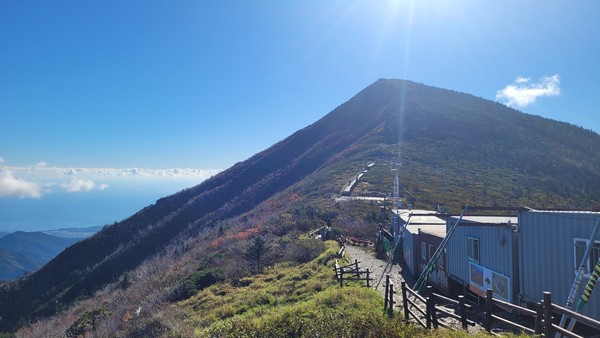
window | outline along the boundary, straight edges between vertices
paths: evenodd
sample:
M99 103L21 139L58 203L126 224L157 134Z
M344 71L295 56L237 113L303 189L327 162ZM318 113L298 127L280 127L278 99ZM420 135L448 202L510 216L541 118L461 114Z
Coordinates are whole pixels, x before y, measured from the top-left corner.
M427 244L425 242L421 242L420 252L421 260L423 261L427 261Z
M595 241L592 247L587 261L585 265L585 272L586 276L589 276L590 272L594 267L596 263L600 257L600 241ZM574 262L575 268L575 272L578 269L586 249L587 240L583 239L576 238L574 241L574 256L575 260Z
M468 241L467 256L470 261L475 261L473 262L479 263L479 257L480 259L479 250L479 242L478 238L468 237Z
M432 258L434 253L435 253L434 248L432 244L429 244L428 249L428 260L432 260L430 259Z

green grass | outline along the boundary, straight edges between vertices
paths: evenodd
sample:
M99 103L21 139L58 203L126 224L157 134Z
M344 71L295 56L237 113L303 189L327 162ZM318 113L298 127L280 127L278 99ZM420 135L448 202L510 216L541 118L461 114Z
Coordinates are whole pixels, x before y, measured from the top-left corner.
M269 268L262 274L242 279L238 286L222 283L211 286L189 299L173 305L178 311L182 311L186 328L191 328L189 334L199 337L453 337L470 336L464 332L454 332L446 330L426 331L414 325L404 323L399 313L391 317L384 313L381 294L359 282L340 288L333 278L333 266L338 248L336 242L326 242L327 249L317 258L306 264L285 263ZM479 334L475 336L488 336L485 334ZM178 335L177 331L170 334Z

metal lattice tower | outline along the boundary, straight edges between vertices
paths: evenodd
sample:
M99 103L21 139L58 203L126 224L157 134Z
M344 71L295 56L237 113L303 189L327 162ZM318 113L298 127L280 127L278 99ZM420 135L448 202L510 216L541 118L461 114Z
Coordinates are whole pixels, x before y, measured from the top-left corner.
M400 203L399 190L399 179L398 170L400 168L397 168L394 180L394 193L393 198L394 196L394 201L395 205L394 205L397 209L401 207Z

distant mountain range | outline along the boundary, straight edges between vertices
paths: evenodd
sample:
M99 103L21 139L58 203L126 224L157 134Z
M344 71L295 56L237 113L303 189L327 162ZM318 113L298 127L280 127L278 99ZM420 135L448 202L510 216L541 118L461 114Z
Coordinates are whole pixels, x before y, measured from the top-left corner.
M331 223L343 231L352 224L363 224L374 208L368 203L360 209L344 210L332 199L355 174L371 161L383 165L372 170L369 190L385 194L391 192L392 177L389 164L395 162L400 174L402 200L420 208L432 208L437 202L453 213L466 203L503 206L520 205L541 208L600 208L600 135L577 126L525 114L500 104L462 93L432 87L408 81L380 79L316 122L298 131L284 140L196 186L159 200L123 221L107 227L85 240L73 244L37 271L18 281L5 284L0 290L0 331L14 330L19 322L32 321L61 313L80 300L91 297L104 286L127 279L127 286L135 290L122 295L152 295L153 299L166 299L173 282L185 271L194 271L200 265L218 269L235 249L226 250L228 241L216 239L230 232L241 234L232 241L236 246L244 234L259 233L273 238ZM156 272L136 281L127 273L140 267ZM145 316L162 325L160 316L151 317L165 308L145 309ZM127 304L125 299L111 301L99 298L91 304ZM135 325L135 321L124 323L121 316L115 319L114 327ZM195 253L204 252L206 257L188 254L193 249ZM113 291L99 293L106 298Z
M0 234L0 280L8 280L20 277L27 273L33 272L56 256L67 247L82 239L90 236L103 228L101 227L93 227L89 228L78 228L54 230L39 232L25 232L19 231L11 233L4 233Z
M81 239L89 237L101 230L102 230L103 226L92 226L94 227L78 228L69 228L53 230L48 230L42 231L46 234L51 235L58 237L65 238L72 238Z

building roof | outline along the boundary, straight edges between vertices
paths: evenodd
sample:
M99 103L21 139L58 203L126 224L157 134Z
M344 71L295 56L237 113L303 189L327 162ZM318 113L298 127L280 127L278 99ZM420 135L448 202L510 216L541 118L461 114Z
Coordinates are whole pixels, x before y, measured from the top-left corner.
M433 235L444 238L446 235L446 227L445 222L443 225L439 224L411 224L406 228L412 233L418 233L419 228L423 234L424 233L425 233Z
M487 216L483 215L479 216L467 216L463 216L460 224L469 223L474 223L483 225L488 224L492 224L497 225L501 224L503 225L518 224L518 216ZM458 216L451 216L450 219L455 220L459 218Z
M532 209L525 212L536 213L556 213L577 214L584 214L599 215L600 217L600 212L596 211L582 210L553 210L555 209L549 210L536 210Z
M419 228L423 232L435 235L441 237L445 237L446 233L446 221L440 216L436 215L436 212L431 210L407 209L399 209L393 213L397 213L404 223L408 223L406 230L412 233L418 233Z

